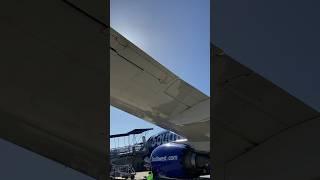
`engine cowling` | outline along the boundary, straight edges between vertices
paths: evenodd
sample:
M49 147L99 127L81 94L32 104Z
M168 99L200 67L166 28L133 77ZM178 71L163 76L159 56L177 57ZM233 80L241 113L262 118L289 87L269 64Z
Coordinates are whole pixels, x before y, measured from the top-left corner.
M208 173L209 167L209 156L205 154L201 154L194 151L190 146L185 144L172 143L168 143L159 146L153 150L150 157L152 170L156 174L163 177L188 179L189 178L197 177L202 174Z

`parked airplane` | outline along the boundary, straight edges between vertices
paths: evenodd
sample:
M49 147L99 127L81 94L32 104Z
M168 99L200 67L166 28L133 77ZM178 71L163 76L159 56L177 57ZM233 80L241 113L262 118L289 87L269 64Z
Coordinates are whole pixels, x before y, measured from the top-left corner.
M169 131L163 131L156 135L150 137L147 142L148 154L145 158L146 165L149 165L154 175L164 177L186 178L197 177L201 175L206 175L210 173L209 159L209 155L206 153L195 152L195 151L189 144L187 139L173 132Z
M149 139L151 158L151 167L155 176L178 179L179 178L186 179L196 177L203 173L208 173L209 166L210 138L210 98L181 79L171 72L125 38L111 28L110 40L111 44L110 51L111 56L110 61L111 70L110 87L110 95L111 105L145 120L176 133L188 139L188 141L177 141L170 143L163 143L174 140L177 135L173 133L167 132L162 133Z

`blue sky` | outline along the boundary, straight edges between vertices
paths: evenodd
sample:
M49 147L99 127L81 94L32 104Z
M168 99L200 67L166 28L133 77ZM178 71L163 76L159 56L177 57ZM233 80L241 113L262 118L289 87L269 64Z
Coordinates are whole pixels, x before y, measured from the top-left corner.
M113 28L132 42L152 57L181 78L206 94L210 96L210 16L210 0L160 0L162 1L140 0L135 1L129 0L110 0L111 11L110 15L111 23L111 27ZM148 133L149 136L160 131L162 129L151 124L126 113L113 107L110 107L111 116L110 119L110 134L114 134L127 132L135 128L154 128L155 130ZM110 144L113 145L113 140Z

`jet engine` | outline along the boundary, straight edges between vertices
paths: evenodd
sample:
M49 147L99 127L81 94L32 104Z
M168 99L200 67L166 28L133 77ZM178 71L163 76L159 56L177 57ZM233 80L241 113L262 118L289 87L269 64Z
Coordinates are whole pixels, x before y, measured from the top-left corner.
M150 157L152 170L154 174L160 177L163 177L179 179L179 178L184 179L196 177L200 175L209 173L209 155L199 153L194 151L190 146L185 144L172 143L168 143L159 146L153 150Z

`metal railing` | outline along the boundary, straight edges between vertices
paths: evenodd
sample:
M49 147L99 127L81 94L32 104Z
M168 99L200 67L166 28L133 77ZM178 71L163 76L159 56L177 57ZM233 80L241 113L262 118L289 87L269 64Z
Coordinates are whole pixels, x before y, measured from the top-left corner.
M145 146L144 145L143 143L138 143L140 144L136 144L122 147L116 148L112 148L110 151L110 156L114 156L125 155L130 154L136 152L143 151Z

